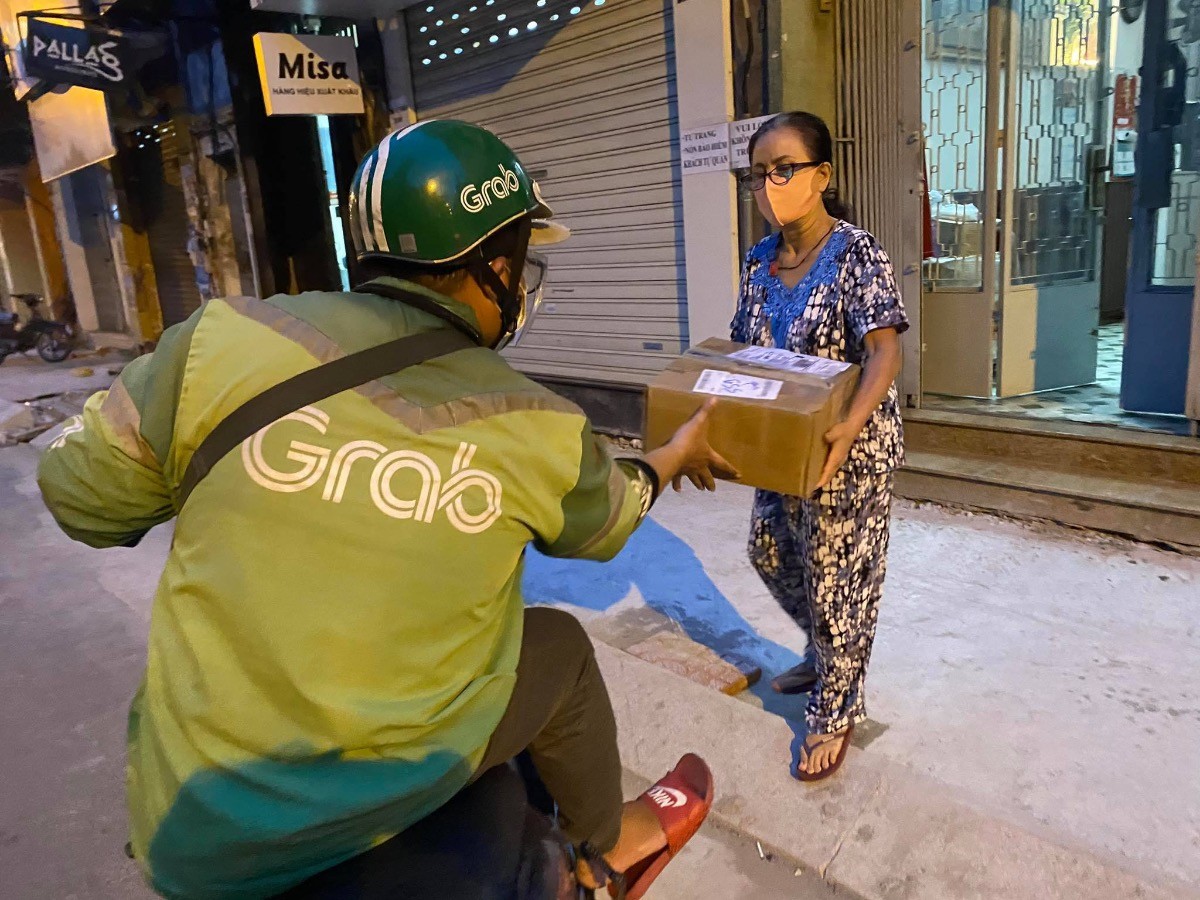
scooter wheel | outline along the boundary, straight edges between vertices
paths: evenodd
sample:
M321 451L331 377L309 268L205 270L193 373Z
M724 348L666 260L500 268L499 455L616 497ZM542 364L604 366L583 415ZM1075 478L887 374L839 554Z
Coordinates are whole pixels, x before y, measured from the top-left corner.
M45 333L39 337L36 347L39 356L45 361L51 363L63 362L71 354L71 344L68 335L64 329L57 329L50 332Z

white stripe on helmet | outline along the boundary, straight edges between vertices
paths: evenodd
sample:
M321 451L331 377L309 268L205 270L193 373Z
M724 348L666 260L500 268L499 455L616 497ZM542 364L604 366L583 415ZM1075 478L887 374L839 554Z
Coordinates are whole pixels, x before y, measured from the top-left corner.
M424 120L408 125L394 132L382 141L377 150L377 157L371 182L370 195L370 227L373 231L374 250L384 252L391 252L383 219L382 189L385 178L388 158L391 143L433 120ZM364 234L369 226L364 220Z
M386 233L384 229L381 196L383 183L386 176L387 162L391 143L400 133L391 135L381 142L377 150L377 156L370 194L371 204L371 222L374 234L375 249L386 253L389 249Z
M362 167L357 193L357 222L364 252L378 249L374 243L369 225L368 194L368 188L371 172L376 161L373 157L370 162Z

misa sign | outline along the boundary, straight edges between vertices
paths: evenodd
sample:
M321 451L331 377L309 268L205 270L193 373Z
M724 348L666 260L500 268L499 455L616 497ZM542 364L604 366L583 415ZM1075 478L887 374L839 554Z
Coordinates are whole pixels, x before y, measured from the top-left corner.
M267 115L312 115L361 114L364 110L355 45L350 37L297 35L276 33L259 33L253 36Z
M66 84L102 90L120 87L127 77L126 57L128 49L122 33L89 26L81 28L29 16L24 46L24 62L27 75L37 77L54 84Z

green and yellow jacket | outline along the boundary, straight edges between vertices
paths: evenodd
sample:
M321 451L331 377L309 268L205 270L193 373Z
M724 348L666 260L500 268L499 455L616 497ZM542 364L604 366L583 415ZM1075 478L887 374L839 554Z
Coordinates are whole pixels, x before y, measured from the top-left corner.
M521 642L523 557L530 542L546 554L604 560L616 554L649 510L654 488L643 467L610 459L579 409L513 370L500 355L481 346L452 353L306 407L267 427L215 465L180 510L179 485L193 451L222 419L250 398L303 370L388 340L454 326L425 310L367 293L314 293L270 298L215 300L164 336L154 354L133 361L110 390L91 397L82 416L67 423L41 461L39 483L48 507L67 534L96 548L133 544L149 529L178 515L172 547L154 601L145 675L128 717L128 794L133 849L153 888L169 898L243 898L271 896L386 839L427 815L466 785L509 701ZM473 325L470 309L427 291L427 299Z

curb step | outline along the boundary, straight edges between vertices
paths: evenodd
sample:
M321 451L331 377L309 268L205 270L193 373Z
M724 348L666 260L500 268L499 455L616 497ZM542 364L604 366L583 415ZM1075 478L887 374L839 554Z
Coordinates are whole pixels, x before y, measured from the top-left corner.
M1070 847L1040 833L1036 824L1021 825L991 815L955 797L950 787L876 753L865 753L852 745L845 769L827 782L803 786L790 776L787 765L798 739L786 721L598 642L596 656L612 697L624 769L649 781L670 768L684 751L699 751L713 768L718 794L711 818L797 861L835 885L868 900L962 900L967 897L985 900L1087 898L1091 900L1182 900L1196 897L1195 892L1151 876L1140 876L1084 848Z
M907 498L975 508L1014 516L1044 518L1068 525L1114 533L1191 552L1200 547L1200 440L1170 435L1133 432L1112 427L1019 420L990 416L913 409L905 415L908 467L897 473L897 495Z
M1039 468L1014 463L909 450L907 467L897 474L897 494L911 500L926 500L974 507L1019 516L1033 516L1097 530L1127 535L1139 540L1189 548L1200 548L1200 490L1196 486L1128 481L1120 478Z

